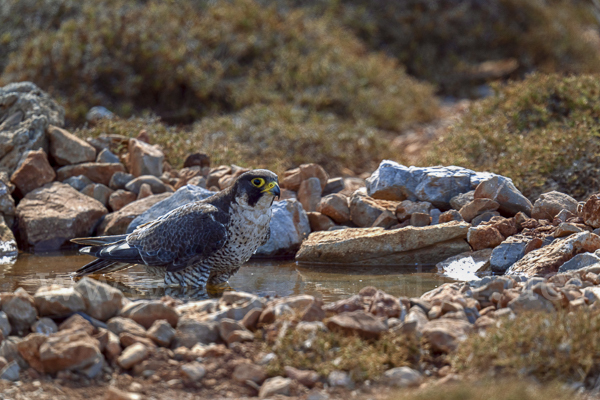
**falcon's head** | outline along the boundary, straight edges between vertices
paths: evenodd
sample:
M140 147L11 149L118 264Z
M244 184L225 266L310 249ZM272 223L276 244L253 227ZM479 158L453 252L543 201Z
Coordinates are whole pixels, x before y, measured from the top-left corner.
M268 207L272 205L274 198L280 196L280 190L278 182L278 178L276 174L268 170L262 169L257 169L245 173L239 176L232 186L238 203L242 202L252 207L259 206Z

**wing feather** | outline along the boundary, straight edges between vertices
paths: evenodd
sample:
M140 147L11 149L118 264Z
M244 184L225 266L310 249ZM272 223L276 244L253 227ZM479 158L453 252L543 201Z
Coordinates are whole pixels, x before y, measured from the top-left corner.
M176 272L209 257L222 247L227 239L227 231L225 225L218 220L223 221L223 212L214 206L205 203L193 202L180 207L149 223L139 227L126 238L128 246L137 250L145 265L161 265L166 267L167 271Z

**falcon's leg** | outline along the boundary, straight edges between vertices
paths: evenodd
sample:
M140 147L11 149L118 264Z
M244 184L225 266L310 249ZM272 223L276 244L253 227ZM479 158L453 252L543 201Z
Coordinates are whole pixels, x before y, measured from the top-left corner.
M211 274L209 278L208 283L212 285L216 285L227 282L230 277L236 273L240 268L241 267L237 267L225 272L215 272Z
M210 267L203 265L194 265L181 271L173 272L166 272L165 275L164 280L167 285L176 284L180 285L182 287L188 287L205 288L210 274Z

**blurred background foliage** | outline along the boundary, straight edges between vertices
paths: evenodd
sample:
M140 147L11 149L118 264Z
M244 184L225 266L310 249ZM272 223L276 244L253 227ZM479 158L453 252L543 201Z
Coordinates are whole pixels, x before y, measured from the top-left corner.
M599 13L592 0L276 0L184 0L180 1L134 0L0 0L0 84L29 79L54 96L66 107L69 126L84 137L112 132L134 137L142 128L154 132L153 141L162 145L176 167L189 152L208 151L217 162L270 167L280 171L305 162L320 162L333 174L348 168L358 173L373 170L383 157L408 162L402 150L389 144L408 132L421 132L439 119L448 103L461 98L476 99L451 128L437 133L420 150L417 165L455 164L509 175L531 197L549 188L570 191L580 198L600 188L592 177L600 165L596 156L598 80L600 65ZM120 117L91 127L84 123L87 111L97 104L108 108Z

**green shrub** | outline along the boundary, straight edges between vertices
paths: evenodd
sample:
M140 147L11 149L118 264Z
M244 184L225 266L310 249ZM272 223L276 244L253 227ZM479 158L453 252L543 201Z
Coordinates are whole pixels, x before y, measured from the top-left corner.
M0 0L0 72L5 68L9 60L9 54L20 49L21 47L31 36L49 32L58 29L63 21L80 14L82 7L82 2L77 0Z
M544 382L555 380L563 382L581 382L589 387L593 387L600 375L600 314L586 310L573 313L558 313L554 314L532 313L521 315L513 320L504 319L499 327L489 328L484 335L471 335L459 348L454 356L453 365L459 372L483 374L490 371L502 375L531 376Z
M486 78L493 79L496 71L510 71L510 63L483 72L480 64L488 61L515 60L519 65L513 77L535 70L546 72L600 72L600 61L598 44L589 39L585 29L589 27L598 28L598 22L594 17L590 1L556 0L406 0L400 1L378 0L341 0L330 2L318 0L288 0L287 5L302 6L318 15L326 14L352 31L373 49L385 52L395 57L406 67L409 74L436 84L442 93L465 96L476 94L474 88L484 82Z
M69 116L79 121L92 105L105 105L125 117L149 108L167 122L190 122L204 116L235 111L254 104L292 103L314 111L326 111L351 120L363 119L374 126L385 129L398 130L412 123L430 120L438 114L432 88L407 76L395 60L382 54L370 53L352 34L321 19L310 19L301 10L283 14L272 7L264 7L251 0L237 0L216 2L205 5L187 1L152 1L136 3L119 0L85 2L79 17L64 21L56 32L34 34L12 57L1 78L2 82L30 80L64 99Z
M564 76L535 74L522 81L503 86L495 85L496 94L490 98L474 103L461 121L451 128L448 134L441 137L424 159L425 164L451 164L498 173L512 178L525 195L534 200L542 193L551 190L558 190L581 199L600 190L600 75Z
M339 174L343 168L349 168L358 173L375 170L382 158L391 158L395 156L389 146L391 138L387 132L375 129L360 121L354 122L341 119L331 113L320 113L288 105L255 105L229 115L205 118L193 125L183 128L168 127L151 118L123 120L106 120L94 127L80 130L76 132L80 137L95 136L102 134L118 134L135 137L143 128L150 134L153 143L160 144L165 151L167 159L176 167L180 167L186 156L194 152L201 151L210 155L214 164L237 164L242 166L263 167L279 172L310 162L320 163L330 174Z

